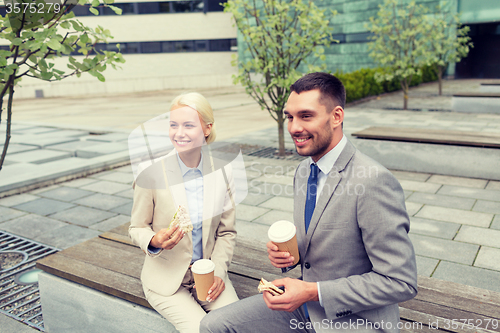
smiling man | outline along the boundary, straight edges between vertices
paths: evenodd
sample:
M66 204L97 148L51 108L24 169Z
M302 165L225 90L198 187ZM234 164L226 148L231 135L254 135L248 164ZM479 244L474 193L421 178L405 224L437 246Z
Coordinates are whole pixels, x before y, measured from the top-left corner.
M393 175L385 168L356 149L343 134L345 88L335 76L325 73L310 73L293 84L285 111L288 121L288 130L300 155L309 157L299 164L294 177L294 214L300 258L301 279L286 278L273 281L275 285L284 287L285 292L279 296L273 296L268 292L248 298L210 313L201 323L201 332L327 332L333 331L380 332L399 332L399 309L397 303L413 298L417 292L417 276L414 249L408 236L409 220L405 207L403 190ZM293 258L286 252L279 252L277 246L270 241L267 245L270 263L284 271L292 269Z

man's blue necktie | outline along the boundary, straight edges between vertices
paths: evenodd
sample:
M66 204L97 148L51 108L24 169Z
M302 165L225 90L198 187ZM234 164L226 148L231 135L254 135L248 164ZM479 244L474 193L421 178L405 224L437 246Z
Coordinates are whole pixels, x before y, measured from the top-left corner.
M315 208L316 202L317 190L319 167L314 163L310 165L311 171L308 179L307 188L307 193L305 209L305 228L306 234ZM309 315L306 302L303 306L305 317L309 319Z
M305 229L307 234L308 228L315 208L316 202L317 189L318 181L318 175L319 169L317 165L313 163L310 165L311 169L307 184L307 193L305 209Z

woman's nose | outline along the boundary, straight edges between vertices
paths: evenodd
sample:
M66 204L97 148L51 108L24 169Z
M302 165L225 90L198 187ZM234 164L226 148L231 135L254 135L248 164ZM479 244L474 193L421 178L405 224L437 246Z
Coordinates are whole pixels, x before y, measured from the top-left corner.
M185 130L183 126L179 126L177 129L176 134L176 136L181 137L183 137L185 133Z

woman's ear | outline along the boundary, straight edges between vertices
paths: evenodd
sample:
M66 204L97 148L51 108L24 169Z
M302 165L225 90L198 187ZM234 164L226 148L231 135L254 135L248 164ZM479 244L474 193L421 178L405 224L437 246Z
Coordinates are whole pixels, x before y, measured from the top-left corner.
M208 123L210 124L207 124L205 131L204 129L205 138L209 136L211 132L212 127L212 123Z

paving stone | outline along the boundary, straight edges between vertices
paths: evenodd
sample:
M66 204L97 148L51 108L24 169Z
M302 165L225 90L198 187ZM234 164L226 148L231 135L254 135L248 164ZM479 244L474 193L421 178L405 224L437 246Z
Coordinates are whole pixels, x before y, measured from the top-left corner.
M112 170L119 172L130 173L131 175L132 171L133 173L131 165L127 165L123 166Z
M450 176L438 175L433 175L429 178L428 182L432 183L436 183L446 185L451 185L476 188L484 189L489 180L476 179L461 177Z
M410 180L405 180L403 179L399 181L401 185L404 190L415 191L419 192L432 193L436 193L439 189L442 186L439 184L435 184L431 183L414 181Z
M107 181L100 181L81 187L81 189L97 192L107 194L112 194L124 191L125 190L130 189L130 185L128 185Z
M270 225L277 221L282 220L286 220L292 222L293 222L293 213L291 212L275 210L272 210L257 218L252 221L253 222Z
M441 207L426 205L416 214L416 217L426 218L436 220L448 222L452 222L462 224L484 227L489 227L493 218L493 215L484 213L467 211L458 209Z
M39 199L39 197L31 194L23 193L24 194L20 194L0 199L0 206L10 207L15 206L20 204L38 199Z
M239 220L251 221L266 213L270 211L271 210L263 208L242 204L238 204L236 207L236 218Z
M266 194L259 194L252 192L249 191L247 195L243 201L240 203L252 206L256 206L262 203L263 202L268 200L273 197L273 196ZM0 203L1 205L1 200Z
M270 226L266 224L262 224L254 222L250 222L241 220L237 220L235 224L236 229L238 238L242 238L246 240L251 240L260 243L263 248L265 248L265 244L269 241L267 234L269 227Z
M58 188L38 193L40 196L52 199L69 202L92 195L94 192L84 190L76 188L62 186Z
M424 182L428 180L431 175L427 173L410 172L404 171L394 170L390 170L391 172L399 181L404 180L411 180L415 181Z
M82 158L91 158L123 151L128 151L128 143L114 143L116 142L108 143L100 143L96 142L96 145L88 147L79 148L76 152L76 156Z
M123 205L111 209L111 212L113 212L125 215L131 216L131 214L133 203L134 202L130 201L129 202Z
M499 215L495 215L495 216L492 223L490 227L492 229L500 230L500 213Z
M39 166L35 164L29 163L17 163L17 162L12 164L3 166L1 171L2 175L0 179L0 183L3 183L13 177L16 177L20 175L26 175L26 178L30 179L30 175L34 174L39 168Z
M94 193L93 195L74 201L75 204L86 206L102 210L110 210L117 207L131 202L131 200L126 198L112 195L108 195L100 193Z
M35 135L33 136L14 137L14 142L16 143L35 146L39 148L48 148L53 145L71 142L76 142L80 140L76 137L55 137Z
M278 196L272 198L265 202L259 205L259 207L261 207L279 210L288 211L293 212L294 206L294 200L293 198L285 197L278 197Z
M480 249L476 259L473 266L489 269L495 270L500 272L500 249L483 246Z
M468 210L472 209L473 206L476 201L475 199L461 198L450 196L435 194L418 192L414 192L411 196L407 198L407 202L413 202L434 205L436 206L452 208Z
M98 236L102 232L74 225L69 225L65 224L65 225L50 232L42 234L34 238L33 239L39 242L56 247L61 249L65 249L90 239Z
M500 230L496 230L488 228L482 228L467 226L462 226L459 232L455 238L456 241L488 246L498 248L500 248Z
M409 216L413 216L414 215L422 208L423 204L415 203L411 202L407 202L405 203L407 212Z
M500 292L500 284L497 282L500 281L500 272L495 271L451 262L441 261L439 264L432 277L440 279L463 284L493 291Z
M97 135L90 135L86 137L85 136L85 140L91 141L104 142L110 142L128 140L128 134L122 133L105 133L107 134Z
M14 144L10 143L8 147L8 152L9 156L14 154L23 152L36 150L39 149L38 147L26 145L18 144ZM0 145L0 148L3 152L3 145L4 144Z
M61 185L57 184L45 187L43 187L39 188L30 192L30 194L34 195L38 195L39 193L54 189L61 187Z
M99 176L95 177L98 179L122 183L131 185L133 181L134 180L132 175L126 173L120 172L114 172Z
M113 194L116 196L118 196L128 198L133 198L134 194L134 191L131 187L130 189L120 192Z
M278 184L287 185L293 185L293 177L287 176L281 175L283 176L268 175L264 175L255 179L255 181L258 181L262 183Z
M456 223L445 222L415 217L410 217L410 232L416 234L424 235L441 238L448 239L453 239L456 235L461 225Z
M36 214L43 215L47 215L52 214L57 212L61 212L65 210L75 206L76 205L64 202L50 199L46 198L42 198L24 203L19 205L13 206L13 208L24 211Z
M7 159L12 162L28 163L41 164L52 161L59 160L64 158L71 157L71 154L66 152L62 152L44 149L38 149L40 150L29 151L15 154L11 155L8 155Z
M118 214L81 206L77 206L69 209L62 212L57 213L50 216L51 218L83 226L89 226L93 224L97 223L114 216Z
M122 215L118 215L111 218L105 220L101 222L89 226L90 229L98 230L103 232L108 231L114 228L122 225L128 222L130 222L130 216Z
M416 259L417 267L417 271L418 275L421 275L429 277L431 276L439 262L440 261L436 259L419 256L417 254Z
M488 186L487 184L486 189L491 190L495 190L500 191L500 181L495 181L491 180L488 182Z
M436 259L445 260L463 264L472 265L477 253L479 246L450 240L443 239L410 233L409 235L415 249L416 254L418 255Z
M24 215L28 214L25 212L13 209L4 207L0 207L0 222L2 222L14 219L14 218L19 217L23 215Z
M474 206L473 211L483 212L488 213L496 214L500 214L500 202L478 200Z
M56 229L62 227L66 225L66 223L50 218L42 216L35 214L28 214L6 222L0 223L0 229L10 232L17 235L31 239L34 239L38 236L45 233L52 233Z
M70 152L74 155L76 156L76 151L82 149L88 148L96 145L96 142L86 141L78 140L80 141L75 141L64 143L49 146L51 150L53 150Z
M70 181L64 183L64 186L77 188L81 187L97 182L97 180L92 178L81 178L77 179Z
M409 198L409 197L415 192L411 191L404 190L404 192L405 200Z
M494 190L482 189L478 189L462 187L449 185L444 185L438 192L437 194L449 195L454 196L469 198L480 199L490 201L500 201L500 191Z
M287 185L268 183L263 183L253 180L249 182L248 189L249 193L251 192L260 195L262 194L274 196L280 196L293 197L294 193L292 185Z

